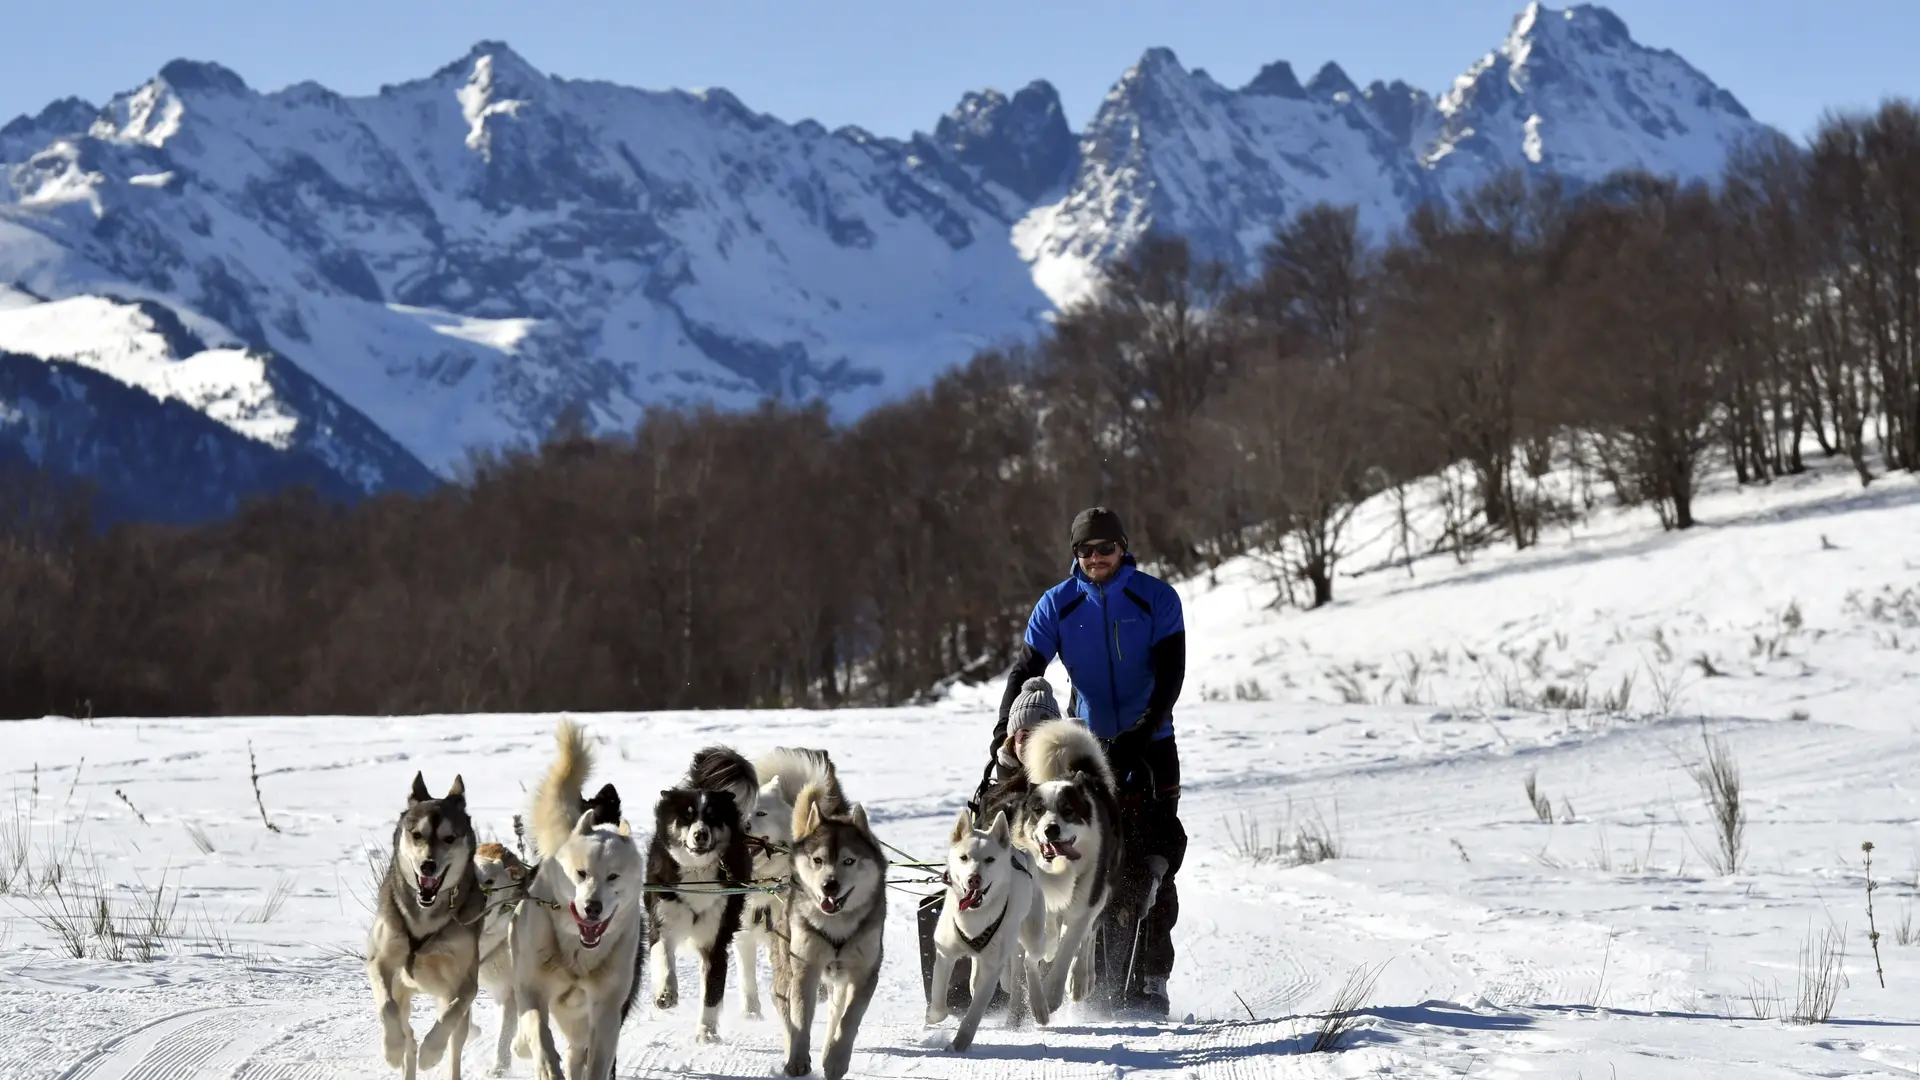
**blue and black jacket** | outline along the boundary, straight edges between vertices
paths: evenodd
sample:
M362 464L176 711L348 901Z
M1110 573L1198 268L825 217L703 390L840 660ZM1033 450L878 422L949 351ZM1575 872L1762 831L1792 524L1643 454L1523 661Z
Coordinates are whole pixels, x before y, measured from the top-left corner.
M1113 579L1101 585L1090 581L1076 564L1070 577L1041 596L1032 613L1003 695L992 746L996 749L1005 737L1010 709L1026 679L1043 675L1056 655L1066 667L1076 693L1072 714L1086 721L1093 734L1104 741L1145 724L1152 742L1173 736L1172 710L1181 691L1185 672L1184 618L1180 599L1172 586L1138 569L1133 555L1127 553Z

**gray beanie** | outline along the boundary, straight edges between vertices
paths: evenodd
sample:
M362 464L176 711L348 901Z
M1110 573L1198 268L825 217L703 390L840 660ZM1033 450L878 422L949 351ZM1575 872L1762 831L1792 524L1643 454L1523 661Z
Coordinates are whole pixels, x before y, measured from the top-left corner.
M1010 708L1008 722L1009 734L1024 728L1035 726L1048 720L1060 718L1061 713L1050 684L1044 677L1032 677L1023 684L1021 692Z
M1061 713L1050 684L1044 677L1032 677L1024 683L1021 691L1009 709L1006 735L996 754L996 778L1002 779L1018 771L1020 765L1013 751L1014 741L1020 731L1060 717Z

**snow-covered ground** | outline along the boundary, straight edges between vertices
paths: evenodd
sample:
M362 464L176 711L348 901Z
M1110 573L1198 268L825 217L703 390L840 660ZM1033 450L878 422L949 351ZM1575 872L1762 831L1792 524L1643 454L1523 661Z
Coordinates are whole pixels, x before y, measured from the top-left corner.
M1920 483L1889 476L1865 491L1836 471L1760 489L1711 489L1691 534L1659 534L1648 512L1605 513L1526 552L1486 551L1462 566L1446 555L1376 570L1390 543L1385 507L1368 507L1355 526L1367 541L1329 610L1266 609L1272 591L1251 561L1184 586L1193 666L1179 720L1190 853L1183 874L1172 1024L1105 1023L1068 1013L1047 1031L984 1028L969 1056L945 1053L946 1031L925 1030L908 895L892 894L884 983L853 1064L856 1077L1264 1076L1611 1077L1910 1076L1920 1072L1920 945L1901 943L1920 897L1920 686ZM32 866L93 864L110 884L178 887L177 929L152 962L64 957L46 926L50 895L19 882L0 901L0 1077L384 1077L359 959L370 891L366 850L383 849L416 768L436 791L463 773L482 832L506 837L550 751L553 716L39 721L0 727L14 813L0 803L0 873L23 828ZM603 746L603 772L635 802L674 779L700 744L827 746L886 840L930 858L980 766L997 689L977 686L925 707L884 710L597 715L583 718ZM718 1046L693 1042L694 1014L638 1009L622 1041L621 1075L771 1076L780 1066L778 1027L742 1019L730 994ZM1742 869L1713 873L1708 809L1689 771L1703 759L1703 735L1724 739L1739 764L1749 818ZM1844 978L1830 1024L1792 1024L1806 942L1832 929L1845 940ZM1358 1029L1338 1054L1306 1053L1313 1029L1354 969L1378 972ZM1251 827L1264 843L1301 821L1323 821L1340 843L1340 857L1309 866L1238 851ZM1867 935L1861 842L1872 841L1883 990ZM482 1071L498 1011L483 994L469 1064ZM1556 709L1582 687L1624 709ZM1522 790L1533 774L1555 820L1541 822Z

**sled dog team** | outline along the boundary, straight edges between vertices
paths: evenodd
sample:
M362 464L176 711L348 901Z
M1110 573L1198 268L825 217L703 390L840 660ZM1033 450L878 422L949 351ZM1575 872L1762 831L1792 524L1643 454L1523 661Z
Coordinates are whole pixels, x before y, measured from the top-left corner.
M460 776L436 799L418 773L398 821L369 936L366 969L382 1028L384 1057L407 1079L447 1058L451 1080L459 1080L474 998L484 985L503 1008L493 1070L504 1073L513 1054L533 1058L540 1080L611 1080L620 1028L641 993L643 970L651 969L655 1006L672 1010L680 1002L674 955L684 947L700 959L698 1040L715 1040L730 956L736 956L744 1015L761 1016L756 957L764 947L772 970L771 994L786 1035L786 1075L812 1071L810 1035L818 1000L829 1004L822 1070L829 1080L845 1077L862 1020L877 987L882 959L889 861L860 804L849 803L826 751L780 747L752 761L723 746L700 750L680 783L661 793L644 853L611 783L586 796L594 756L584 730L564 719L556 731L557 754L534 795L530 818L536 858L527 863L502 844L478 844ZM954 822L926 1022L937 1025L948 1016L946 988L960 959L971 961L970 1002L950 1046L967 1050L997 985L1007 987L1015 1024L1027 1010L1044 1025L1069 992L1084 1000L1091 982L1091 929L1106 906L1121 859L1115 784L1098 742L1080 722L1054 720L1021 734L1018 770ZM434 1023L417 1042L408 1016L416 992L439 1004ZM568 1048L564 1069L555 1030Z

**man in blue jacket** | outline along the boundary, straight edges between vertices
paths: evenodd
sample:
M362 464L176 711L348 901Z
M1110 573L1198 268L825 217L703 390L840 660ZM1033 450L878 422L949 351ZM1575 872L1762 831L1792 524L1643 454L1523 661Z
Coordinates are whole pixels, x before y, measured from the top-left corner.
M1171 934L1179 913L1175 879L1188 841L1177 815L1180 775L1172 713L1185 677L1185 642L1182 603L1172 586L1138 569L1119 516L1103 506L1082 511L1071 524L1070 539L1075 565L1070 577L1041 596L1032 613L1003 695L992 746L998 755L1006 739L1010 713L1029 679L1041 676L1057 655L1067 670L1075 693L1071 711L1101 740L1118 779L1129 868L1109 908L1103 982L1120 1012L1162 1018L1168 1014L1167 980L1175 957ZM1152 896L1143 924L1138 917Z

